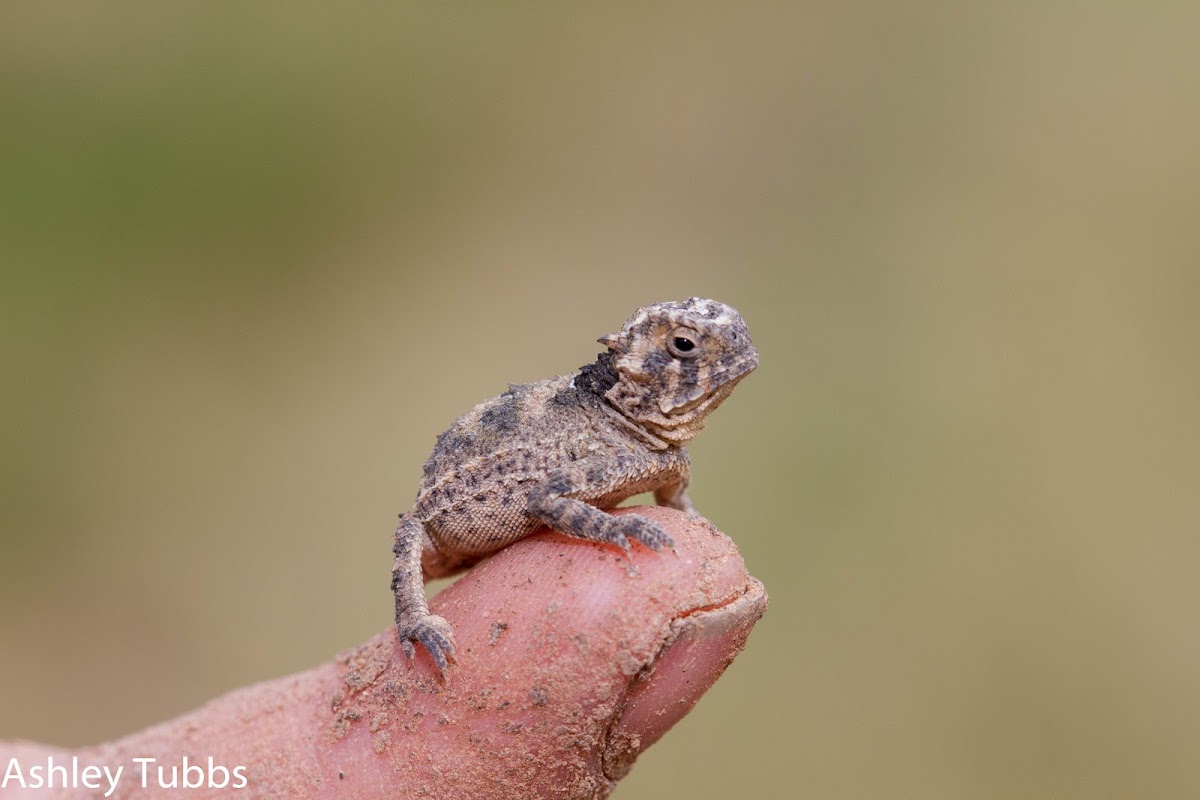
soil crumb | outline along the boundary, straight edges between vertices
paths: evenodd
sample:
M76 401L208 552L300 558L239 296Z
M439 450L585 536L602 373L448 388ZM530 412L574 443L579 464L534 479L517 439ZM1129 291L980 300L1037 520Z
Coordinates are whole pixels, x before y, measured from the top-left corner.
M346 688L353 694L359 693L371 685L384 672L391 660L392 653L385 637L378 637L344 654L340 659L346 666L344 681Z

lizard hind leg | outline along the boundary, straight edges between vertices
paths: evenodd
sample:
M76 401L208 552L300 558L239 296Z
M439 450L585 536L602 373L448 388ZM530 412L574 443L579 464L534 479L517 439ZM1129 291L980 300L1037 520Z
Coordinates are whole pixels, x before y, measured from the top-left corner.
M454 660L455 645L451 627L445 619L430 613L425 596L421 560L425 537L424 527L415 516L408 514L402 515L395 533L394 550L395 555L391 585L395 598L395 618L399 643L410 660L415 654L413 643L418 641L429 653L444 680L448 669L448 662Z

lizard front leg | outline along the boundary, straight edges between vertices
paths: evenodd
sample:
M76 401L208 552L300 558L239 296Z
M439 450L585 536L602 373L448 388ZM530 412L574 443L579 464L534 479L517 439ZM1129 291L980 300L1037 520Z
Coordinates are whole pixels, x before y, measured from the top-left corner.
M395 536L394 549L395 557L392 573L391 586L395 596L395 617L399 642L408 658L414 658L413 642L418 642L426 648L445 680L449 660L453 660L455 648L451 626L444 618L430 614L425 596L421 560L425 539L424 527L414 515L402 515Z
M602 497L616 490L626 476L621 471L584 458L568 467L555 470L531 492L529 499L529 512L550 527L563 533L583 539L614 544L628 552L631 540L636 540L656 550L666 547L674 547L674 541L658 524L643 516L635 514L612 516L578 498L583 497Z

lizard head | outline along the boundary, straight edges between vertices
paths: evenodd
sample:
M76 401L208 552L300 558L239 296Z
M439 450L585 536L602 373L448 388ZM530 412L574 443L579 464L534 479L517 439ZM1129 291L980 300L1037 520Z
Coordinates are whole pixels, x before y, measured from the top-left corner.
M707 415L730 394L738 381L758 366L759 359L744 321L735 309L718 301L693 297L683 302L659 302L636 311L619 331L597 340L609 348L617 380L605 394L609 402L627 418L661 438L678 445L683 445L703 429Z

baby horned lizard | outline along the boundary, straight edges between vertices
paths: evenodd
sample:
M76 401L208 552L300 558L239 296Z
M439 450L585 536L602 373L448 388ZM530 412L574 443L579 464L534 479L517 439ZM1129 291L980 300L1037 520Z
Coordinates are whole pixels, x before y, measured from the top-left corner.
M658 504L694 513L687 491L691 464L684 446L703 429L707 415L729 395L738 381L758 366L758 356L743 320L735 309L717 301L692 297L684 302L662 302L637 310L619 332L598 339L608 350L574 374L512 387L500 396L478 405L440 436L428 461L413 511L402 515L395 536L392 582L399 642L411 659L416 641L425 647L444 676L455 645L448 621L429 612L423 589L423 579L450 575L545 526L575 537L612 544L628 551L633 539L656 550L674 545L669 535L656 523L641 515L610 516L603 511L638 493L653 491Z

